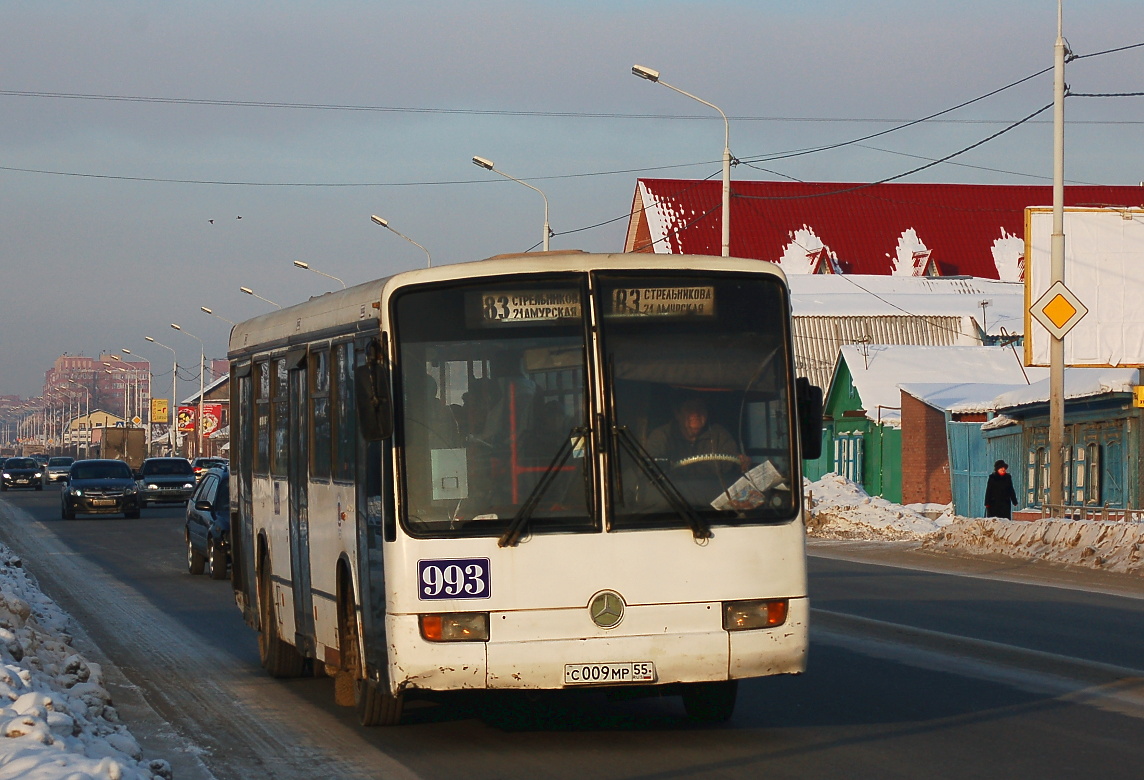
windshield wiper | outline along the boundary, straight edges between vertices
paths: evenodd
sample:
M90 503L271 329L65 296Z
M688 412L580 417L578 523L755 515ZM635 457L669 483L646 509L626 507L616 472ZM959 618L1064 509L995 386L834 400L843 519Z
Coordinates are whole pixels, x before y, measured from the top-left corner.
M695 539L709 539L712 535L710 528L647 451L640 444L626 426L613 426L613 431L622 446L635 461L644 475L659 491L675 511L687 520Z
M524 533L540 500L572 454L574 442L582 439L586 442L588 429L584 427L573 427L538 482L509 523L505 532L498 540L498 547L516 546Z

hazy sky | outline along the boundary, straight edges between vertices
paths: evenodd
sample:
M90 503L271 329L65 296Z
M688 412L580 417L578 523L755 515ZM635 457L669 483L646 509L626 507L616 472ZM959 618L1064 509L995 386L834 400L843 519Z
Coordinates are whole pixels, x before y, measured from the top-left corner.
M630 74L634 62L660 70L663 80L716 104L731 117L731 151L743 160L849 140L960 104L1052 65L1057 5L1052 0L854 1L551 2L194 2L0 1L0 394L37 395L52 361L62 353L93 355L126 347L153 361L158 393L170 354L143 341L147 334L175 348L189 371L198 358L198 342L169 328L172 321L205 340L208 357L224 357L229 324L200 312L204 305L235 322L265 312L269 305L238 291L243 285L284 306L331 289L337 283L291 266L295 258L354 284L425 264L424 253L368 220L375 213L429 249L436 265L529 249L540 242L544 206L538 194L470 164L474 154L543 189L551 204L552 247L619 252L637 177L719 177L722 121L704 106ZM836 150L735 167L733 178L868 182L894 175L933 159L973 144L1052 101L1051 72L935 121ZM1066 177L1072 182L1132 185L1143 180L1144 98L1068 99ZM977 149L907 180L936 182L1050 183L1052 111ZM1064 34L1078 55L1144 42L1144 2L1067 1ZM1144 92L1144 47L1070 63L1067 79L1075 92Z

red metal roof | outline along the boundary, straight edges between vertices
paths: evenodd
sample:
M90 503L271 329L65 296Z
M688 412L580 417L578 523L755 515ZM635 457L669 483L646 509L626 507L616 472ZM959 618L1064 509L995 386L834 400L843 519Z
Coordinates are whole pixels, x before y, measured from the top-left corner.
M841 272L880 275L893 273L899 241L910 228L929 252L914 256L920 266L932 260L941 275L966 275L1000 279L993 249L996 241L1014 237L1023 240L1025 207L1052 205L1052 186L887 183L883 184L732 181L730 253L734 256L778 261L792 243L795 232L806 228L819 238ZM639 179L625 251L718 255L721 247L721 182L717 180ZM1141 206L1144 202L1144 186L1065 186L1066 206Z

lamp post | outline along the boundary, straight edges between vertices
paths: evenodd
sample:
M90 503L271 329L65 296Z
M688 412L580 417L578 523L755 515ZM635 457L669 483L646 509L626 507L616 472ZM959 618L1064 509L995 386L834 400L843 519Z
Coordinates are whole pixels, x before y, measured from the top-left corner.
M513 177L495 168L495 164L490 160L478 156L474 156L471 161L477 166L498 174L502 176L525 186L539 193L544 200L544 214L543 237L542 245L545 252L549 251L549 239L550 235L549 220L549 206L547 198L540 189L519 179Z
M149 336L145 336L145 340L156 345L164 348L172 352L173 359L172 378L172 391L170 403L168 410L168 423L169 443L172 456L176 452L177 404L176 398L177 388L177 355L174 349L157 341L153 338Z
M730 167L731 155L729 147L729 122L724 112L718 107L713 104L661 80L659 72L639 65L634 65L631 70L634 76L659 84L687 97L697 101L717 111L723 119L725 127L725 139L722 164L722 256L729 257L730 225Z
M205 306L200 306L200 310L205 313L216 318L220 319L234 327L237 324L232 321L215 313L212 309Z
M326 273L312 267L306 262L298 260L294 260L293 265L298 268L305 270L308 270L323 276L334 280L340 283L343 289L346 289L346 285L343 280L335 276Z
M200 338L189 332L184 330L177 324L171 322L170 327L175 330L179 331L199 341L201 350L199 369L199 379L198 410L196 423L197 439L196 457L201 457L203 449L203 427L202 423L203 411L203 398L205 371L205 344Z
M250 295L274 306L279 309L283 308L280 305L256 293L250 287L240 286L240 291L246 294Z
M147 370L143 371L147 380L145 393L142 380L144 377L139 374L138 362L129 362L136 381L136 405L137 415L147 420L148 434L148 441L150 441L150 434L152 425L151 416L151 396L153 381L153 375L150 370L150 362L146 360ZM133 354L129 349L121 348L121 352L129 356ZM144 410L147 414L143 415Z
M85 420L84 424L83 453L85 458L89 455L90 449L90 430L91 426L90 411L90 407L91 393L89 388L83 385L77 383L73 380L68 380L85 391L85 409L84 416Z
M392 232L421 249L426 253L427 259L427 267L431 267L432 263L431 256L428 250L423 246L417 242L393 228L389 225L388 221L376 215L371 215L371 221L376 224Z

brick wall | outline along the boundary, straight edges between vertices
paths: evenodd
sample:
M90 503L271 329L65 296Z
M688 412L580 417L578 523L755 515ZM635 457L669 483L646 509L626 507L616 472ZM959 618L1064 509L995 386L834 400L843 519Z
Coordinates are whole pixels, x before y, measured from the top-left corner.
M947 438L944 413L925 404L908 394L902 392L902 484L903 504L924 503L949 504L952 500L947 449Z

